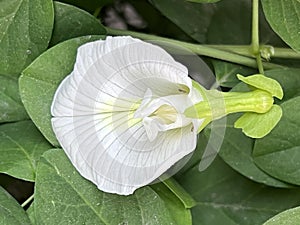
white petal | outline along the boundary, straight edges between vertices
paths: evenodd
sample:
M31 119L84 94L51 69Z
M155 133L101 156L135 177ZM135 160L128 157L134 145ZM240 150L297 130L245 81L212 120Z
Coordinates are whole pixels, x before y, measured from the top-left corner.
M52 106L52 116L72 116L92 114L101 112L120 111L131 109L136 103L142 99L147 89L151 89L153 95L162 96L181 93L183 86L187 86L188 91L191 87L191 82L186 67L178 63L167 53L159 47L130 38L125 38L126 42L120 38L115 38L117 44L113 44L113 38L108 38L109 42L99 41L89 43L80 47L77 58L74 70L70 76L63 81L57 90ZM104 54L99 53L100 49L104 50ZM96 59L92 58L97 56L100 55ZM94 59L93 63L90 59L90 58ZM126 45L129 41L130 45Z
M86 178L97 184L98 188L107 192L127 195L132 193L136 189L150 183L163 173L181 158L194 150L196 145L196 138L195 129L192 129L192 124L180 129L175 129L161 134L154 142L150 142L141 123L137 121L135 125L128 129L126 114L122 113L118 113L106 117L98 115L95 117L85 116L61 118L53 118L52 123L60 143L77 170Z

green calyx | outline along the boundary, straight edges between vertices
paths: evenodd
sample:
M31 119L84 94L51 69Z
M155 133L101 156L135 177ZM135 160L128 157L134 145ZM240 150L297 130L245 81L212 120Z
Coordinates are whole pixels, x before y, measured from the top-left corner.
M210 122L225 116L231 113L244 112L244 115L239 118L234 124L235 128L241 128L246 135L253 138L261 138L268 134L276 125L279 121L282 115L282 111L279 105L273 105L274 101L273 96L281 100L283 96L283 92L280 84L276 81L270 78L265 77L266 76L258 74L246 77L237 74L238 79L249 85L253 91L247 92L221 92L217 90L207 90L197 83L193 81L193 86L200 92L204 100L187 109L184 113L187 117L205 119L198 131L199 132Z

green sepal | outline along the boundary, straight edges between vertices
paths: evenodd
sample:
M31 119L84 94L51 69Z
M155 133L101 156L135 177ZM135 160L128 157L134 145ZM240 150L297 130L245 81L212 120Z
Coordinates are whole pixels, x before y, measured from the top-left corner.
M268 92L274 97L281 99L283 98L283 91L281 85L276 80L272 79L260 74L256 74L251 76L245 77L239 74L237 74L237 78L243 82L251 86Z
M267 135L277 124L281 118L282 116L282 110L280 106L278 105L273 105L271 109L266 113L263 114L248 112L243 115L235 122L234 127L237 128L242 128L243 133L252 138L261 138Z

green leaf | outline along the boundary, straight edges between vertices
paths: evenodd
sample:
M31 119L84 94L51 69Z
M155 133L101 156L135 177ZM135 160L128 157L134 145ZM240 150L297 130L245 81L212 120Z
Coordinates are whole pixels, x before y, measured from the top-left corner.
M71 5L73 5L88 11L91 12L95 12L97 9L102 7L106 5L107 4L113 3L114 0L103 0L99 1L91 0L58 0L61 2L67 3Z
M257 74L246 77L243 76L238 74L237 76L239 80L251 86L268 92L273 96L277 97L278 99L282 99L283 97L283 91L281 86L279 82L273 79L260 74Z
M17 121L26 119L29 117L28 116L22 103L20 97L19 93L18 82L16 79L0 75L0 84L1 82L0 89L0 123L7 122Z
M295 207L297 208L293 208L280 213L263 224L264 225L295 225L299 223L300 219L300 207Z
M235 170L250 179L257 182L265 184L270 186L286 188L292 186L283 182L272 177L260 169L254 162L252 155L252 151L254 143L254 140L248 137L242 133L242 131L233 127L234 121L241 115L237 114L234 114L227 117L226 131L224 139L221 147L219 151L219 154L224 161ZM205 131L206 134L209 138L209 132L208 134L209 126ZM214 133L218 134L217 131Z
M231 225L243 224L244 225L259 225L282 210L299 205L300 201L300 189L284 189L272 188L252 182L235 172L223 162L220 158L216 158L211 166L203 172L199 172L197 165L188 171L179 181L183 186L197 201L197 206L192 209L193 220L195 224L208 225L214 224Z
M299 128L300 124L300 97L295 97L281 104L283 112L283 116L277 126L273 129L271 133L264 138L256 141L253 152L254 159L256 164L263 170L273 176L284 181L294 184L300 185L300 176L299 172L300 168L299 160L300 156L300 138L299 140L300 132Z
M190 2L179 0L166 0L162 1L158 0L152 0L151 3L164 15L194 39L201 43L238 45L249 44L251 40L251 16L252 0L233 0L221 1L217 3L205 4L195 4ZM261 11L260 13L261 43L266 43L282 47L283 43L278 37L270 28L268 24L265 20Z
M162 198L158 193L149 187L145 187L137 190L133 195L127 196L123 196L101 192L96 186L84 178L77 172L61 149L54 149L46 152L38 164L35 191L34 207L37 224L66 224L108 224L190 224L189 220L184 223L178 223L172 218L178 218L180 215L188 220L188 212L180 202L176 203L177 209L173 211L168 210L175 205L166 206L174 200L164 201L165 197L174 195L170 192L169 195L164 192L166 196ZM178 213L178 215L173 215L173 213Z
M193 38L199 42L206 42L206 33L211 21L212 17L215 12L215 4L213 3L209 5L197 4L181 0L163 0L165 1L157 0L152 0L151 3L168 18L174 23L178 26L189 35Z
M53 25L54 16L52 0L2 0L0 3L0 67L0 74L18 76L22 70L47 48L51 36Z
M157 184L151 186L151 187L159 196L164 202L174 220L180 225L187 225L192 224L192 218L190 210L185 207L185 209L182 208L183 204L183 202L175 196L165 184L161 183L157 183Z
M35 221L34 206L34 202L32 202L28 209L27 208L26 213L28 217L31 222L32 225L36 225L37 223Z
M51 146L43 137L31 121L20 121L22 122L11 123L5 124L0 126L0 153L1 157L0 168L0 172L4 173L17 178L29 181L34 181L35 179L36 166L37 162L42 154L47 150L51 148Z
M181 187L175 179L171 177L172 178L165 179L163 174L160 178L162 182L173 194L177 196L177 198L181 201L184 206L184 207L188 209L193 207L196 204L194 199Z
M281 107L277 105L273 105L271 109L267 112L262 114L249 112L245 113L235 122L234 127L237 128L241 128L244 133L248 136L254 138L261 138L265 136L271 132L273 128L277 125L282 116L282 111Z
M300 69L293 69L288 68L284 69L281 69L269 70L265 72L265 75L278 81L281 85L283 89L284 96L282 100L283 101L278 101L277 104L281 104L281 103L294 97L300 96L300 87L299 89L300 78L299 73L300 75Z
M255 73L256 71L254 69L239 65L226 62L218 60L212 60L212 65L213 63L214 70L216 77L216 82L215 87L224 86L222 87L227 87L231 88L238 84L239 82L238 77L237 79L236 74L250 75Z
M29 225L31 224L28 217L23 209L13 197L0 186L0 225Z
M272 0L263 0L262 3L263 8L266 18L275 32L290 46L296 51L300 51L300 42L299 38L300 28L299 23L300 25L300 4L299 0L280 0L276 1Z
M59 145L54 133L52 129L50 108L55 91L60 83L73 69L74 64L78 47L84 43L99 39L104 36L89 36L85 37L81 37L69 40L53 47L40 56L28 67L24 70L19 80L19 87L22 101L29 115L38 128L50 143L57 146Z
M60 42L73 38L87 35L100 34L106 34L105 28L101 25L100 20L91 15L85 11L70 5L65 4L58 2L54 2L55 15L55 19L54 28L50 45L52 46Z

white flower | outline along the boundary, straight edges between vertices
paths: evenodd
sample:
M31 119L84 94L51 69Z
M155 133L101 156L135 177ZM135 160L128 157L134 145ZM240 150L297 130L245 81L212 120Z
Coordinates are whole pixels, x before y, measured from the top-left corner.
M187 118L183 114L184 110L203 99L198 91L194 89L186 67L174 60L166 51L159 47L130 37L107 37L106 40L101 40L85 44L79 48L73 72L62 81L55 94L51 110L53 116L52 121L53 129L62 147L80 174L97 185L99 189L107 192L125 195L133 193L135 189L149 184L169 169L172 165L195 149L197 138L197 131L203 120Z

